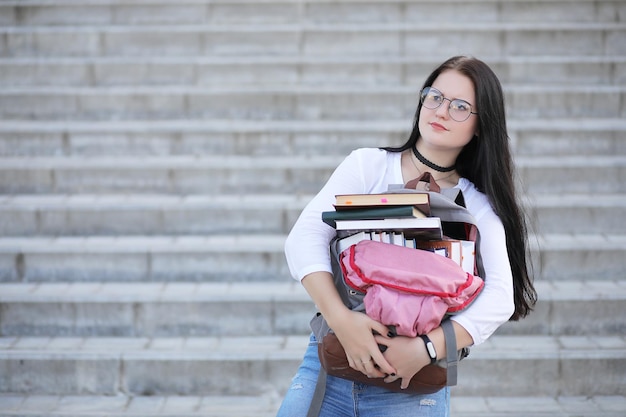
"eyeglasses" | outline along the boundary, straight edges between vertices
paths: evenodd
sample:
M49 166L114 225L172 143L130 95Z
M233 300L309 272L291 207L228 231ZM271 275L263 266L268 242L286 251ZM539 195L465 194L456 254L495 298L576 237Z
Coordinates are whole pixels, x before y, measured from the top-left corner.
M426 87L421 90L420 97L420 101L425 108L432 109L437 109L444 103L444 99L450 102L448 109L449 114L452 119L458 122L462 122L468 119L473 114L477 114L476 112L472 112L472 106L464 100L458 99L451 100L443 96L443 94L438 90L432 87Z

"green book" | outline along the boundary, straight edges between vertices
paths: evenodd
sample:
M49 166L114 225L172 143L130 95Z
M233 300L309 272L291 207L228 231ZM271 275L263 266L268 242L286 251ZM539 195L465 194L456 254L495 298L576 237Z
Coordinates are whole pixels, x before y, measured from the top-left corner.
M404 206L392 206L380 207L362 208L339 211L327 211L322 213L322 220L335 229L337 220L374 220L390 218L423 218L427 216L413 205L406 205Z

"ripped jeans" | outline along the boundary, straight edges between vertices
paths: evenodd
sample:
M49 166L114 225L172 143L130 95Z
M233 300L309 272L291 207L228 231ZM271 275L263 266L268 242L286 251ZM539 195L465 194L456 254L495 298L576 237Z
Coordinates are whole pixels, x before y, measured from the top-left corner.
M328 376L324 401L321 408L320 417L396 417L400 416L413 417L449 417L450 392L448 387L433 394L417 395L393 392L382 388L349 381L344 379ZM312 334L311 339L303 360L295 376L278 412L277 417L306 417L315 388L320 367L317 351L317 342Z

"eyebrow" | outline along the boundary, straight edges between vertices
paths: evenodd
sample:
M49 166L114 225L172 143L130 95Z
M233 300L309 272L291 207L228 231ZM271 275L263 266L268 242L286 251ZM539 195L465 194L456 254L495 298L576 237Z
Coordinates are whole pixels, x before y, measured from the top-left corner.
M463 98L455 97L450 98L450 97L442 92L441 89L438 88L432 85L430 87L435 89L441 93L444 97L450 100L461 100L471 105L473 105L472 102Z

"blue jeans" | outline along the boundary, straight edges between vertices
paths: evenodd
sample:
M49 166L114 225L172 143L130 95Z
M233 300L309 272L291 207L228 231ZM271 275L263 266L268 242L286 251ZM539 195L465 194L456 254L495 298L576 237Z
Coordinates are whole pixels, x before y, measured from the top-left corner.
M382 388L354 382L339 378L328 376L324 401L321 408L320 417L396 417L400 416L413 417L449 417L450 392L447 387L433 394L417 395L394 392ZM306 417L315 388L320 367L317 351L317 342L312 335L302 363L297 372L278 412L277 417Z

